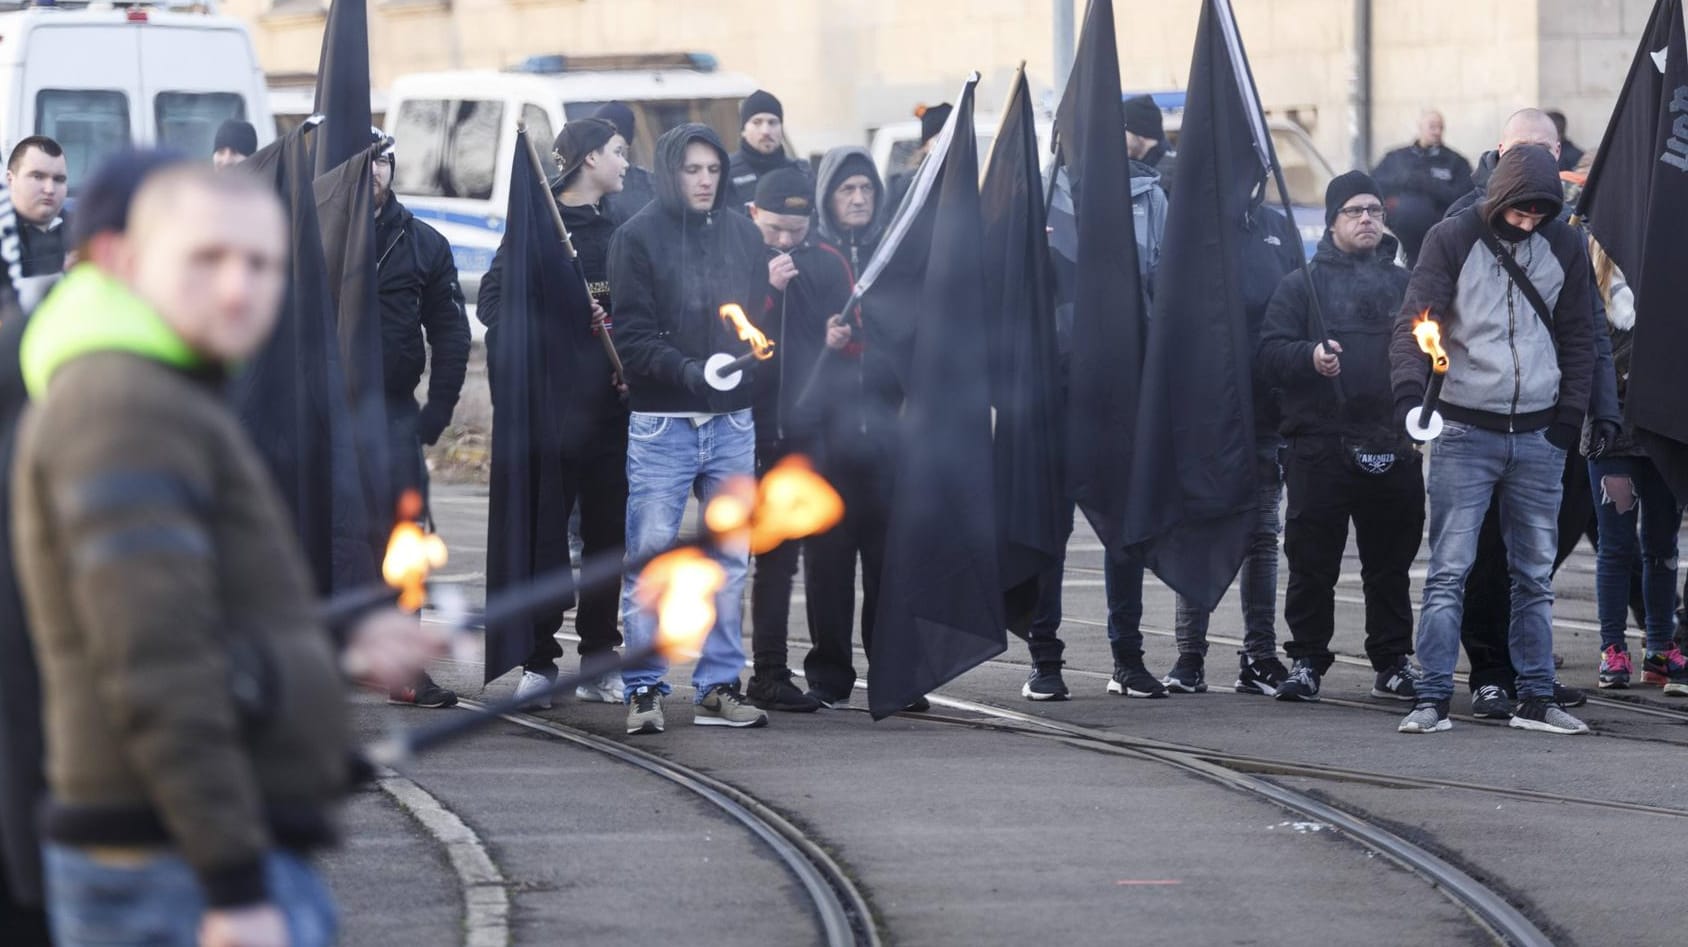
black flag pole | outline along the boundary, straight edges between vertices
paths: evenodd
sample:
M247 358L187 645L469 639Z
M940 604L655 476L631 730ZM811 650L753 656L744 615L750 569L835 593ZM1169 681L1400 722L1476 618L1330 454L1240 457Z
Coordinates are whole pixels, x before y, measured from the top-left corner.
M581 265L570 234L556 201L552 199L546 202L551 218L560 238L566 257L578 271ZM525 123L518 123L518 136L525 144L534 173L542 193L550 194L550 186L543 169L538 152ZM625 371L608 326L600 326L596 333L604 348L618 379L625 385Z

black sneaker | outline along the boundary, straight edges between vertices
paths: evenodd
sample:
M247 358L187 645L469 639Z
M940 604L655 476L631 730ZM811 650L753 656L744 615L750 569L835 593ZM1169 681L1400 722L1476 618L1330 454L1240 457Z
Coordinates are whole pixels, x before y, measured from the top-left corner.
M904 708L903 712L920 713L925 713L931 711L931 705L929 699L924 695L917 698Z
M1253 658L1239 652L1240 656L1240 669L1238 678L1234 686L1235 692L1270 696L1274 696L1278 689L1289 676L1289 672L1277 657Z
M1501 686L1492 684L1482 686L1473 694L1472 705L1472 712L1475 717L1488 720L1507 720L1512 716L1513 700Z
M1033 670L1022 687L1022 697L1034 701L1066 701L1069 697L1069 690L1063 679L1061 672L1062 662L1040 662L1035 664Z
M1321 678L1311 662L1305 659L1297 659L1287 677L1277 689L1274 696L1276 700L1292 702L1318 702Z
M818 710L822 703L812 695L798 688L793 682L791 672L782 669L762 675L753 675L748 684L746 697L753 705L764 710L799 713L809 713Z
M450 708L457 704L458 698L455 692L437 685L425 672L417 683L389 692L389 703L414 706L419 708L436 709Z
M1370 694L1373 698L1412 701L1416 699L1416 685L1422 673L1404 656L1400 656L1394 667L1377 672Z
M1554 680L1553 702L1562 707L1572 708L1582 706L1587 703L1587 697L1585 693L1578 689L1564 685L1556 679Z
M1126 666L1116 665L1113 675L1107 686L1107 693L1128 697L1153 699L1167 697L1167 688L1141 665L1132 665Z
M1207 691L1204 670L1204 657L1199 654L1181 654L1163 681L1169 691L1184 693L1202 693Z
M1553 701L1539 697L1521 699L1508 724L1513 728L1567 735L1584 734L1590 732L1587 724L1569 714Z

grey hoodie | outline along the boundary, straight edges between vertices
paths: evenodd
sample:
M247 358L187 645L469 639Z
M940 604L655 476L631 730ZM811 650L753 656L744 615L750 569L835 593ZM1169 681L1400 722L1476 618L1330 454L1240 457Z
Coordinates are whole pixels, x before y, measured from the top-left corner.
M858 146L843 146L832 149L825 154L817 171L815 204L821 238L843 251L858 277L878 246L891 211L886 205L885 188L868 150ZM848 174L864 174L869 177L875 191L874 217L867 227L847 232L833 217L831 195Z

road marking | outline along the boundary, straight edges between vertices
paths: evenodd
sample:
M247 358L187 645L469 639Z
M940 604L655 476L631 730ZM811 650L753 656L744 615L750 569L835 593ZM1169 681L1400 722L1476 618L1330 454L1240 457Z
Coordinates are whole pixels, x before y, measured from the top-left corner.
M444 848L462 887L465 907L463 944L467 947L507 947L510 943L508 883L475 832L436 798L409 779L393 771L382 769L379 786L396 801Z
M1180 885L1182 880L1170 879L1122 879L1115 882L1116 886L1167 886Z

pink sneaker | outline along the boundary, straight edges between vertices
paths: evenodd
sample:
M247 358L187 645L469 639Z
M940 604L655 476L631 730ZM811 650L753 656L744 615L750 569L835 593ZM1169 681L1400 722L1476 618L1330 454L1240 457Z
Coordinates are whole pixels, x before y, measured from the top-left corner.
M1627 689L1633 672L1632 662L1627 652L1614 645L1607 648L1602 651L1599 669L1598 687L1602 689Z
M1688 659L1679 648L1673 646L1670 650L1662 652L1649 652L1644 657L1643 664L1642 683L1646 685L1663 686L1663 693L1668 696L1688 696Z

